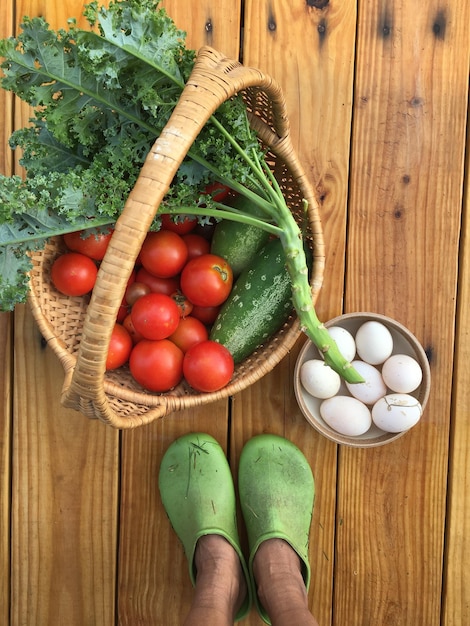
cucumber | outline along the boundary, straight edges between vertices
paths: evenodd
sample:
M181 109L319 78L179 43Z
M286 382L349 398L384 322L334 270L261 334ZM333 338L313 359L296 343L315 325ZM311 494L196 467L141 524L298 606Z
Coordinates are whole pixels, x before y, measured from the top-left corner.
M235 283L230 295L223 305L211 329L210 338L226 346L233 356L235 363L239 363L281 328L292 311L291 281L286 268L286 258L280 239L272 239L256 255L249 268L245 269Z
M265 244L269 238L269 232L255 226L237 222L228 219L220 221L216 226L213 235L211 245L211 253L218 255L225 259L231 267L234 277L238 277L244 269L250 265L255 255ZM255 216L259 216L259 211L241 195L233 204L234 207L238 208L244 212Z

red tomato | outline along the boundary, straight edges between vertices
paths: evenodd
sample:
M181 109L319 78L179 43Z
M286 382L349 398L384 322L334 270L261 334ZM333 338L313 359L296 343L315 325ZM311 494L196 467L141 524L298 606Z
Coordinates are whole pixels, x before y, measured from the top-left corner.
M197 223L197 217L190 215L176 215L164 214L161 215L162 229L172 231L182 235L186 234L190 232L196 227Z
M119 307L117 312L116 321L119 323L123 323L126 317L129 313L129 308L124 299L123 301Z
M178 307L181 319L186 317L186 316L190 315L193 308L193 305L179 290L172 294L171 295L172 299L174 300Z
M166 338L173 333L176 329L180 320L179 308L173 299L165 294L149 293L139 298L132 307L131 314L131 319L136 331L142 335L147 339L156 340L160 340Z
M198 343L192 346L185 354L183 364L183 374L190 386L197 391L206 392L211 392L219 390L229 382L233 374L234 368L234 363L232 355L226 347L216 341L206 340Z
M226 299L231 291L233 280L233 275L232 270L228 263L220 256L212 254L206 254L197 257L188 262L185 266L181 274L180 282L182 291L194 305L207 307L208 306L217 306L223 303Z
M128 285L125 292L125 300L128 305L131 306L135 303L138 298L151 292L151 288L148 284L141 282L135 281Z
M206 327L199 319L190 316L181 319L177 328L174 333L170 335L169 340L174 342L183 352L187 352L188 349L197 343L208 339L208 332Z
M127 286L131 285L136 279L136 271L137 270L133 269L129 277L127 282Z
M129 365L131 373L135 380L145 388L154 392L164 392L169 390L178 384L183 377L182 366L184 354L175 344L167 339L157 341L153 341L144 339L135 345L131 353L129 361Z
M212 196L212 199L216 202L222 202L228 195L231 189L226 185L222 183L218 182L214 182L207 185L204 191L204 193Z
M104 256L113 233L113 229L106 229L99 233L94 233L88 230L82 230L64 234L63 237L64 242L69 250L81 253L95 260L102 260Z
M163 293L167 295L170 295L179 289L179 281L177 277L163 278L155 276L142 267L137 272L136 277L136 281L146 284L150 287L151 291L157 293Z
M125 364L128 360L132 349L133 344L132 339L126 328L117 322L113 329L110 341L106 363L106 370L113 370L118 368Z
M195 234L197 234L210 241L212 238L217 222L212 218L210 218L209 221L204 224L198 224L193 232Z
M184 240L187 246L188 250L188 261L197 256L210 253L210 241L202 236L194 233L190 233L183 236L183 240Z
M61 293L70 296L81 296L86 294L92 290L96 281L97 273L97 268L93 260L83 254L75 252L70 252L57 257L52 266L51 271L51 278L54 285Z
M208 326L214 323L220 310L220 306L208 307L202 307L194 305L191 314L192 316L197 318L204 324Z
M140 252L140 261L145 269L156 276L164 278L177 276L187 261L188 249L181 236L169 230L161 230L157 232L149 232L146 237Z
M135 344L144 339L143 335L137 332L132 321L132 317L129 312L123 319L122 324L128 332L131 337L133 344Z

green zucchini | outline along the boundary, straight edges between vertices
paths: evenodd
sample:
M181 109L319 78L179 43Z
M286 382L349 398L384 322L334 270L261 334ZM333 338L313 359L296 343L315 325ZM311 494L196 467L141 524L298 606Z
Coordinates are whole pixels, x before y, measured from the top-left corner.
M255 255L265 244L268 240L270 235L267 231L252 225L246 224L228 219L219 222L216 226L213 235L211 245L211 253L218 255L225 259L231 267L234 277L238 277L244 269L250 265ZM245 197L241 196L233 202L233 206L248 214L259 217L259 212Z
M223 305L211 329L210 338L226 346L233 356L235 363L239 363L280 329L289 316L293 309L290 278L286 268L286 258L280 239L272 239L256 255L249 268L245 269L236 281L229 297Z

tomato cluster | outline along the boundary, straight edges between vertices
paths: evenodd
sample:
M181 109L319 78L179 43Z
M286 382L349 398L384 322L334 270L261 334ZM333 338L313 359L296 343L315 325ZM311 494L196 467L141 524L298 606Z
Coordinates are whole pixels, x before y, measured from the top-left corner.
M183 378L197 391L210 392L220 389L230 381L234 368L233 358L225 347L209 339L209 327L214 321L222 304L230 293L233 281L232 269L223 258L210 253L210 240L207 233L200 229L196 218L189 217L174 219L164 214L161 229L147 234L128 284L111 337L106 364L108 371L127 364L134 379L147 390L155 392L166 392L180 383ZM91 291L96 280L98 263L104 256L112 231L97 235L80 231L63 237L68 250L56 259L51 269L51 280L59 291L67 295L83 295Z
M112 230L108 229L98 234L94 233L86 235L82 230L63 235L64 242L69 251L57 258L51 269L51 278L54 285L61 293L71 296L83 296L92 290L96 281L98 269L96 263L102 260L112 235Z

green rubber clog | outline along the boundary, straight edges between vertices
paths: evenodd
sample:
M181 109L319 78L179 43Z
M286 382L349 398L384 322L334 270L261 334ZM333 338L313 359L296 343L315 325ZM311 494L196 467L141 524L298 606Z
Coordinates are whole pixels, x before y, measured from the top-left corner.
M194 555L197 542L202 535L215 534L223 536L233 547L240 558L247 585L247 596L236 617L237 621L246 616L250 610L252 601L249 573L241 550L236 520L236 510L234 486L230 468L223 450L217 441L209 435L202 433L191 433L181 437L173 442L165 453L161 463L159 475L159 486L162 502L173 528L183 545L189 565L190 580L194 586L196 578L196 569L194 563Z
M314 480L310 466L302 452L291 442L277 435L265 434L253 437L245 444L240 457L239 466L238 487L241 507L247 531L250 555L248 566L256 607L261 617L267 624L271 623L258 598L253 573L253 560L260 543L271 538L281 538L290 544L300 557L302 565L302 574L307 590L310 583L310 568L308 556L309 533L314 502L315 492Z

